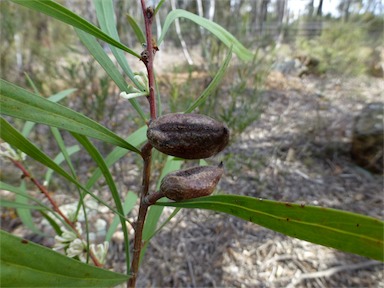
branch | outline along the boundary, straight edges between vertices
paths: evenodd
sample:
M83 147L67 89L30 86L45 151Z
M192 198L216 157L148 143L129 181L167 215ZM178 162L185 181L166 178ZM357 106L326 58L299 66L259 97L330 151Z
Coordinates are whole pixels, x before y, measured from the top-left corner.
M139 268L140 261L140 257L142 246L142 237L145 220L149 206L146 202L146 195L148 194L149 188L150 177L151 169L151 152L152 146L147 142L142 149L142 155L144 162L143 174L142 189L141 193L139 210L135 230L135 234L133 251L133 255L131 267L131 277L128 282L128 287L135 287L137 277Z
M141 151L141 155L144 161L143 174L142 187L139 210L136 223L132 262L130 272L131 270L131 277L127 283L127 287L135 287L139 268L141 251L143 245L142 241L142 237L145 220L148 211L149 205L146 201L146 197L148 193L150 180L151 170L152 145L146 142ZM149 102L150 110L150 117L152 121L157 118L155 91L155 85L153 63L155 54L158 50L156 43L152 37L152 25L155 13L153 7L146 7L145 0L141 0L141 4L144 18L146 35L146 49L141 54L141 60L145 65L147 70L148 76L149 95L147 98Z
M152 25L154 17L154 11L152 7L146 7L145 0L141 0L142 9L145 23L146 39L147 43L146 44L146 50L143 51L141 55L141 59L145 65L147 70L148 75L149 93L148 99L150 107L150 114L153 121L157 116L156 110L155 89L154 72L153 68L154 56L158 49L154 40L152 37Z
M10 158L10 159L15 166L21 170L23 174L23 178L26 178L30 180L41 192L48 200L51 204L53 208L54 211L59 214L62 218L72 229L76 234L79 239L82 239L82 235L80 235L76 228L75 224L66 217L52 197L50 196L49 192L46 188L45 186L41 185L39 181L31 175L23 165L19 162ZM88 251L90 257L94 263L96 267L101 267L103 266L98 260L91 250Z

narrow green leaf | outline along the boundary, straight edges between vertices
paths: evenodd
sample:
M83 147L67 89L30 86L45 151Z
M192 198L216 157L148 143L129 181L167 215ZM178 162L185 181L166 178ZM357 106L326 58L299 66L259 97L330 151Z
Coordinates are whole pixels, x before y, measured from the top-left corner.
M61 233L61 230L58 224L60 222L65 226L66 224L62 218L57 215L55 211L51 208L46 206L45 204L35 197L32 196L25 193L21 188L22 187L16 187L0 181L0 190L5 190L30 200L31 201L36 203L39 205L29 205L19 208L26 208L30 209L37 210L42 214L44 218L46 218L58 235L62 234ZM0 200L0 205L1 207L3 203L5 207L9 207L18 208L13 204L8 204L6 203L4 204L3 200ZM54 220L46 213L43 211L48 211L58 220ZM16 202L16 206L19 205Z
M24 137L15 129L3 118L0 118L0 127L1 125L0 133L0 137L6 142L20 150L29 156L43 164L48 167L51 168L64 177L68 180L73 181L72 177L63 169L55 163L38 148L32 144L29 140Z
M146 43L145 35L144 34L140 27L135 20L135 19L128 14L126 14L127 20L129 24L133 30L137 38L138 42L142 44L145 43Z
M126 140L130 143L135 146L138 146L145 142L147 138L146 136L147 126L145 125L140 128L131 134ZM127 150L123 149L119 147L116 147L105 159L105 161L108 167L109 167L115 163L127 154ZM86 185L86 186L89 190L96 182L101 176L102 174L99 168L97 168L93 173ZM126 172L129 173L129 171Z
M53 1L49 0L11 0L18 4L27 8L32 9L45 14L58 20L61 21L92 35L116 47L121 49L134 56L140 59L140 55L124 45L109 36L97 27L89 22L83 18L74 13L63 6Z
M79 151L80 149L78 145L75 145L70 147L66 147L64 140L61 135L59 130L55 127L51 127L51 131L54 138L61 152L54 158L54 162L58 164L60 164L65 160L69 167L71 171L73 177L77 177L76 172L75 174L75 169L70 159L70 155Z
M122 147L140 154L139 150L111 131L94 121L79 113L59 104L55 103L21 88L0 78L0 97L1 113L10 116L34 122L48 125L91 137Z
M49 223L56 233L57 235L61 235L62 231L60 225L59 227L58 222L53 219L49 214L44 212L45 211L40 211L40 212L42 215Z
M98 268L67 257L43 246L34 243L14 236L1 230L0 233L0 246L2 253L0 253L0 262L1 266L0 273L2 287L112 287L128 280L129 276Z
M35 205L25 204L13 201L5 200L0 198L0 206L2 207L15 208L18 210L22 209L23 210L29 210L27 211L34 210L46 210L46 208L39 206ZM41 231L37 230L36 226L35 229L30 229L34 232L38 234L42 235Z
M168 224L170 220L174 217L180 212L181 208L178 208L174 209L170 216L158 227L156 231L154 231L152 235L150 235L146 241L148 242L160 231Z
M39 94L38 91L38 90L35 84L31 78L29 77L28 73L24 72L25 75L27 79L27 81L32 88L34 92L34 93Z
M79 29L75 29L75 30L81 41L84 45L98 62L119 88L119 89L123 91L127 89L127 82L125 81L123 76L112 61L108 56L102 47L96 39L96 38L90 35Z
M338 249L344 251L372 258L377 260L384 261L384 222L378 219L358 214L327 208L272 201L243 196L231 195L217 195L207 197L197 198L192 200L172 203L162 202L157 203L156 205L188 208L199 208L222 212L235 216L287 235L314 243Z
M127 91L128 85L121 73L109 57L101 46L96 40L96 38L78 29L75 29L76 33L83 44L89 51L96 60L103 68L119 88L122 91ZM146 120L146 116L136 99L130 99L129 101L134 108L138 113L145 122Z
M251 51L246 48L230 33L222 27L216 23L192 13L179 9L175 9L169 13L165 20L162 32L158 40L158 45L160 45L164 38L170 26L175 19L183 17L188 19L203 27L209 31L214 35L228 47L233 46L233 51L241 60L245 61L249 61L253 59L254 55Z
M60 101L71 94L77 90L78 89L72 88L71 88L59 92L47 98L49 100L56 103Z
M67 151L69 157L70 156L73 154L74 154L81 150L80 149L78 145L73 145L75 146L67 147ZM65 159L63 154L61 151L53 160L56 164L60 165ZM45 175L45 181L46 185L48 185L52 176L53 172L53 170L52 169L48 169Z
M33 232L39 235L44 235L36 226L33 221L33 219L30 208L22 208L21 206L17 208L17 214L22 222L24 226L28 228ZM37 207L37 209L35 210L43 209L43 207L36 206L28 204L28 198L24 197L27 193L25 180L22 180L20 186L20 191L21 191L23 195L19 194L16 194L14 204L19 204L25 206L30 206Z
M124 213L124 215L127 215L134 207L136 203L138 196L134 192L130 191L128 191L125 201L123 205ZM113 235L117 228L119 223L119 219L118 216L115 216L106 234L106 241L110 241L111 240Z
M101 28L106 34L110 36L117 41L121 42L120 41L115 21L115 16L113 4L112 0L93 0L95 6L97 18ZM134 75L130 67L124 54L121 50L114 48L116 47L110 46L111 50L116 59L123 70L130 79L135 82Z
M56 103L58 102L78 89L68 89L62 91L47 98L49 100ZM29 134L31 130L32 130L36 123L29 121L27 121L24 126L22 131L22 135L26 136L27 138Z
M85 136L74 133L71 133L87 151L88 153L97 164L104 176L113 198L116 208L119 213L119 218L124 236L124 240L126 256L126 263L127 271L129 272L130 265L129 246L129 239L127 227L125 224L126 221L123 215L125 215L118 190L111 174L101 154L96 148Z
M86 188L70 175L62 168L58 165L38 148L33 144L18 131L9 124L5 119L1 117L0 120L0 138L1 138L12 146L18 149L37 161L41 163L47 167L53 169L57 173L62 176L70 182L74 184L79 188L83 190L95 199L101 203L115 213L123 217L123 215L114 209L104 201Z
M195 109L205 102L207 98L211 95L221 82L224 76L232 56L232 48L231 48L228 53L222 65L211 82L208 86L203 92L188 108L185 112L186 113L190 113Z
M163 4L164 4L165 0L160 0L155 9L154 14L156 15Z
M21 187L16 187L14 186L1 181L0 182L0 190L5 190L15 194L26 198L38 204L38 206L36 205L37 207L41 207L43 211L44 210L47 210L53 213L55 212L50 208L45 205L45 204L35 197L32 196L25 193Z

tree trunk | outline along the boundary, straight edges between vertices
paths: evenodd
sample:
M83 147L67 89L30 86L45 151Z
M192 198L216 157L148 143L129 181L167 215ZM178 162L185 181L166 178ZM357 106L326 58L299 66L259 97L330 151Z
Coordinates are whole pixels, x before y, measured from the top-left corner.
M264 24L265 24L267 19L268 5L270 4L270 0L262 0L261 4L260 15L260 35L263 35L264 33Z
M180 41L184 55L189 65L193 65L194 63L189 53L186 43L183 38L181 32L180 23L178 18L176 19L175 20L175 24L176 32ZM175 10L176 8L176 0L171 0L172 10Z
M322 15L323 1L324 0L320 0L319 3L317 10L316 16L317 15L319 17L323 16Z
M344 9L344 21L347 22L348 22L350 13L349 9L350 9L351 0L346 0L343 9L344 7L343 11Z
M308 5L307 3L307 7L309 19L310 17L311 19L314 13L314 0L310 0L309 3Z
M277 45L281 45L283 41L284 35L283 27L285 18L287 5L286 0L276 1L277 24L277 41L276 39Z

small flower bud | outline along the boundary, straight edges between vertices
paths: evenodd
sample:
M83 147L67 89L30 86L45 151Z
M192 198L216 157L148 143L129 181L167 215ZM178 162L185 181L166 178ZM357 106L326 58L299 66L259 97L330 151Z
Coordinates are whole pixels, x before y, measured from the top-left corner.
M24 153L15 151L8 143L4 142L0 142L0 158L4 158L2 159L7 160L11 159L15 161L23 161L26 159L26 155Z

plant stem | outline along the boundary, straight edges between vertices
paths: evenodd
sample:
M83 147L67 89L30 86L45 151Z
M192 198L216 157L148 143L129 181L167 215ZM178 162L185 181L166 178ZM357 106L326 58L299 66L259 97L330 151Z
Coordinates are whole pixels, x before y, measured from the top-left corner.
M140 257L142 245L142 237L145 220L147 213L149 205L146 203L145 198L148 193L149 189L150 176L151 170L151 152L152 146L147 142L142 149L142 155L144 162L142 188L140 199L139 213L138 214L135 230L135 234L133 252L132 262L130 272L131 270L131 277L128 283L128 287L135 287L140 261Z
M144 225L149 205L146 201L146 197L148 193L151 173L152 145L146 142L141 151L141 155L144 161L143 170L143 176L139 210L136 223L132 262L130 272L131 270L131 277L127 283L127 287L135 287L139 268L142 245L142 237ZM149 96L147 97L149 102L150 110L150 116L151 120L156 119L157 115L156 108L154 71L153 66L154 56L157 50L152 41L152 24L154 15L154 11L152 7L146 7L145 0L141 0L141 4L145 23L146 39L147 42L146 51L143 52L145 56L142 60L146 67L148 75Z
M41 185L39 181L31 175L25 167L19 162L12 159L10 159L15 166L21 170L23 174L23 178L25 178L30 179L30 180L44 195L52 205L54 211L59 214L62 218L72 229L76 234L79 239L82 239L82 235L80 235L76 228L75 224L64 215L57 204L51 196L45 186ZM92 260L97 267L101 267L103 266L98 260L91 250L90 249L89 254L89 255Z
M149 53L147 53L147 61L144 61L147 71L148 75L149 93L148 99L150 107L150 114L153 121L157 116L156 110L155 89L154 90L155 85L153 65L154 57L156 50L154 47L152 39L152 26L154 15L154 11L152 7L146 7L145 0L141 0L142 9L145 23L146 38L147 44L146 48Z

